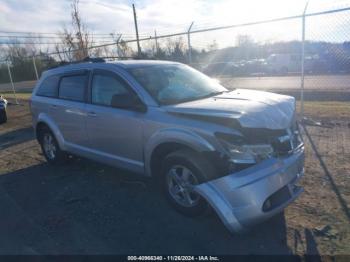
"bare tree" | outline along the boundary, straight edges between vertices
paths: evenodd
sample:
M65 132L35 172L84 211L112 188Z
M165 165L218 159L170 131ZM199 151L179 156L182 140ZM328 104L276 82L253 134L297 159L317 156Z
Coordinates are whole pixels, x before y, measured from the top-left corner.
M132 48L124 41L122 40L118 43L117 52L119 57L130 57L134 55Z
M60 32L61 38L61 43L56 45L55 44L55 49L58 54L58 57L61 61L66 60L70 61L75 60L81 60L87 57L95 52L90 49L93 43L93 37L82 20L79 8L79 0L72 0L71 5L71 27L69 28L65 26L62 32Z
M166 51L168 58L175 61L184 62L186 61L186 45L184 39L181 37L173 39L171 38L167 39L166 46Z
M243 46L251 46L255 43L254 42L251 36L243 34L240 34L236 36L236 44L238 47Z
M219 47L217 41L215 39L212 41L213 42L209 44L207 48L209 51L214 51L218 50Z

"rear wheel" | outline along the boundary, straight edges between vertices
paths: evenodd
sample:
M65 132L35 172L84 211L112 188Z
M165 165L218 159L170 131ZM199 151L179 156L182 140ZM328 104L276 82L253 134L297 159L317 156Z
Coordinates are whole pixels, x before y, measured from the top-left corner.
M179 150L168 155L165 159L163 169L163 186L166 197L172 206L181 213L188 216L198 216L205 212L209 207L207 203L194 189L195 186L211 179L215 176L214 168L202 157L196 153L189 150Z
M47 128L43 128L40 132L40 146L41 144L42 151L48 163L53 164L57 164L61 163L66 159L66 155L65 152L60 149L56 139L51 131Z

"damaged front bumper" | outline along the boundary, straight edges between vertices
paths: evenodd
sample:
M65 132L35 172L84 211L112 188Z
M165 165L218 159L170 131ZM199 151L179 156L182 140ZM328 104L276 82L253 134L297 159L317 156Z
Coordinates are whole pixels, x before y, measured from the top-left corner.
M295 184L304 173L304 147L302 146L287 157L281 158L270 158L251 167L235 173L213 180L195 186L195 190L203 197L204 197L217 213L227 228L232 232L240 232L245 231L250 227L267 219L280 212L294 200L299 196L303 189Z

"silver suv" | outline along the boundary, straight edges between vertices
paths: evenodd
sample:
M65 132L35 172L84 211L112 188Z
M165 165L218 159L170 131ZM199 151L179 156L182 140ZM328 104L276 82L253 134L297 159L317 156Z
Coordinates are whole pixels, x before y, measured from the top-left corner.
M67 154L77 155L159 179L169 202L179 211L185 215L194 216L200 215L209 207L213 208L228 229L233 232L243 231L256 224L280 212L302 192L302 188L296 185L304 170L304 147L295 116L295 98L266 92L236 89L229 91L214 80L188 66L174 62L137 60L139 61L122 61L114 63L94 62L68 65L46 71L36 85L31 98L31 109L36 136L42 148L43 153L49 163L56 164L62 162Z

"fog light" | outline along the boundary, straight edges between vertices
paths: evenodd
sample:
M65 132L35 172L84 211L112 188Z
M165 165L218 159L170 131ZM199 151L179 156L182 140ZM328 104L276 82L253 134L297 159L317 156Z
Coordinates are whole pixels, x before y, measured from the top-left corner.
M285 203L290 199L291 195L288 185L287 185L277 191L270 196L265 201L262 208L264 212L267 212L272 210L280 206L284 203Z

